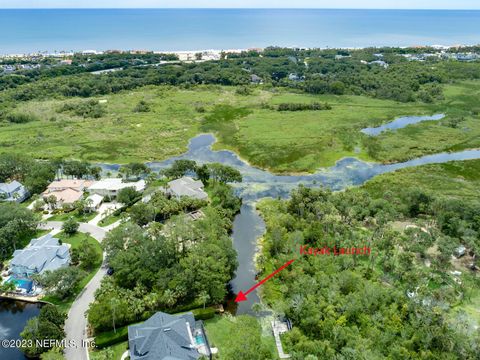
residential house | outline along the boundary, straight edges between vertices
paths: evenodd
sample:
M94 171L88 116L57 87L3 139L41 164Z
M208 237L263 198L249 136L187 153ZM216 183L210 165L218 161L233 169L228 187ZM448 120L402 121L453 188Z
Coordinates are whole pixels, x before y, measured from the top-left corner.
M136 191L143 192L146 187L146 183L143 179L136 182L125 182L120 178L111 178L98 181L93 184L87 189L90 194L95 194L106 197L112 198L116 198L119 191L126 188L131 187L135 188Z
M23 249L15 251L10 266L12 273L15 278L28 278L34 274L40 274L48 270L53 271L69 265L70 259L69 247L64 244L60 245L59 240L50 234L48 234L39 238L31 240L28 246Z
M27 190L22 184L17 181L13 181L9 183L0 183L0 200L6 201L17 202L19 203L25 200L29 195Z
M389 64L384 61L380 60L376 60L368 63L370 65L377 65L382 67L386 69L389 67Z
M196 321L191 312L178 315L172 315L160 312L158 312L142 324L132 325L128 327L128 335L130 359L135 360L195 360L204 357L211 359L211 351L201 321Z
M208 194L203 190L204 185L201 181L192 179L191 177L183 177L172 181L171 180L168 184L167 194L179 198L183 196L186 196L202 200L208 198Z
M51 196L56 197L56 206L61 206L65 204L72 204L82 198L86 188L92 185L95 182L91 180L83 180L81 179L77 180L65 179L55 181L48 185L47 190L42 193L43 198L45 199Z
M256 74L252 74L250 78L251 82L251 84L263 84L263 79L257 75Z
M291 81L299 82L304 80L304 77L303 76L299 76L299 75L295 73L291 73L288 75L288 79Z

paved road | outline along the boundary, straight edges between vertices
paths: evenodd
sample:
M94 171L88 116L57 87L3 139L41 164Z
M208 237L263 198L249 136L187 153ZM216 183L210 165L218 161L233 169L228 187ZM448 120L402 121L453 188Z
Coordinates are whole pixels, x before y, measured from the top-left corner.
M70 347L65 349L65 356L67 360L88 360L89 358L87 349L84 345L87 338L86 330L87 324L87 320L85 314L89 305L94 299L94 293L100 286L102 278L106 275L106 269L101 268L77 297L71 307L65 325L65 329L67 344L71 341L76 344L76 347ZM98 241L101 242L107 233L105 229L99 227L91 224L81 223L78 231L84 233L88 233ZM58 232L61 230L62 222L56 221L47 221L39 227L46 229L50 229L54 232Z

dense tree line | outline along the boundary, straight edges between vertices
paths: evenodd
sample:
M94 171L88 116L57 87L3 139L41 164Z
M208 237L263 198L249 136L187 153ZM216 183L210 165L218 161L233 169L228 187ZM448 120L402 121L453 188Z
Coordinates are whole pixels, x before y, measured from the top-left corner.
M32 194L42 192L50 182L54 180L57 169L57 165L55 162L45 161L36 161L26 156L18 154L0 154L0 182L7 182L15 180L20 181Z
M285 336L285 342L294 359L311 359L436 358L476 359L478 354L478 333L470 332L460 325L463 321L447 310L470 292L464 283L454 281L448 271L454 249L463 243L470 252L478 253L480 224L477 216L480 204L476 203L461 206L459 202L446 198L437 198L417 190L398 194L388 193L375 197L362 189L351 189L336 194L325 190L300 187L292 193L289 201L271 200L265 201L259 206L267 222L264 251L259 264L268 268L275 268L296 257L294 264L281 274L278 284L268 284L263 296L277 311L292 319L295 328ZM372 252L366 255L324 256L300 255L299 248L303 245L317 248L370 247ZM413 224L402 232L389 225L400 219ZM469 286L478 287L476 277L467 275L461 281L469 281Z
M229 236L234 215L240 210L241 202L226 181L241 181L241 176L236 170L221 164L209 164L198 166L194 160L178 160L161 173L169 179L179 178L186 175L200 175L202 167L207 166L203 180L207 184L210 200L200 200L189 197L174 198L163 191L156 191L147 202L138 202L127 210L130 221L109 232L103 242L109 266L114 270L112 277L105 280L95 296L96 301L90 307L88 316L90 322L96 331L103 331L144 319L157 310L169 311L222 302L227 293L227 284L232 277L237 266L236 254ZM195 221L186 214L200 208L203 215Z
M15 203L0 203L0 261L2 261L10 258L14 251L17 249L23 248L30 239L30 237L34 235L39 221L31 211Z
M23 74L17 74L0 77L0 89L5 90L0 99L0 109L2 104L10 106L15 101L24 101L58 96L71 97L88 97L113 93L146 85L159 85L163 84L188 86L196 84L245 85L250 84L252 75L258 76L270 85L287 87L315 94L355 94L399 101L431 101L442 96L439 84L464 79L480 79L480 66L478 62L465 63L438 59L433 68L430 61L422 62L407 61L401 54L414 53L414 49L400 49L390 48L351 50L309 50L269 48L263 52L261 57L255 52L224 56L224 60L195 63L168 64L156 67L148 66L137 66L127 67L123 70L100 75L92 75L69 69L85 69L84 65L66 67L65 74L51 74L42 69L34 70L41 75L31 77ZM369 62L375 60L378 52L389 65L387 69ZM103 64L102 55L89 59L95 63ZM131 58L126 54L108 55L117 59ZM290 74L301 77L302 81L289 79ZM81 56L79 63L87 60ZM4 115L0 117L5 117L8 111L4 109ZM57 72L64 67L55 68Z
M88 315L89 321L96 330L100 331L112 329L114 323L118 326L143 319L153 312L159 310L170 311L183 305L194 304L217 303L223 301L227 291L226 285L233 275L237 265L236 254L231 242L223 215L214 207L203 208L206 217L194 222L183 214L171 218L160 231L154 222L146 229L132 223L127 223L111 231L103 242L109 264L114 270L113 276L105 280L95 296L96 300L90 307Z

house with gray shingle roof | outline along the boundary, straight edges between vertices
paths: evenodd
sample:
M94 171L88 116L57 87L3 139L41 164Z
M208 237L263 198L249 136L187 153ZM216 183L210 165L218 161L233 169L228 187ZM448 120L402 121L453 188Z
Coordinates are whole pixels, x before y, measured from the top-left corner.
M191 312L178 315L172 315L161 312L158 312L142 324L133 325L128 327L129 351L131 360L196 360L203 356L207 358L211 358L210 349L203 328L201 321L196 322L194 316Z
M28 246L23 249L14 252L12 261L10 263L10 267L15 278L28 278L34 274L40 274L48 270L53 271L69 265L70 261L70 256L69 247L66 245L60 245L59 240L50 234L46 235L36 239L32 239Z
M23 201L27 198L29 194L26 188L22 184L17 181L13 181L9 183L0 183L0 200L15 202L19 203Z
M195 180L190 177L184 177L168 182L168 188L167 193L178 198L185 196L191 197L197 199L203 200L208 198L208 194L203 190L204 186L201 180Z

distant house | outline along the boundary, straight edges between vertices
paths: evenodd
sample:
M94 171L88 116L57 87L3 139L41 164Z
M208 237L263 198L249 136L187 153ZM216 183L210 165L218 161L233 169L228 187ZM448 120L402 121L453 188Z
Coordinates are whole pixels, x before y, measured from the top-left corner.
M70 255L68 245L60 245L59 240L50 234L44 235L46 236L31 240L28 246L21 250L16 250L13 255L13 259L9 265L15 278L27 278L34 274L40 274L48 270L53 271L69 265L70 261Z
M48 185L47 190L42 193L43 198L45 199L51 196L55 197L56 199L57 206L60 206L64 204L72 204L79 200L83 197L84 190L94 182L91 180L77 180L63 179L55 181Z
M9 183L0 183L0 201L6 201L17 202L19 203L23 201L27 198L29 194L26 188L22 184L17 181L13 181Z
M134 325L128 327L128 335L130 359L135 360L195 360L204 357L211 359L211 351L201 321L196 321L192 313L187 313L179 315L172 315L160 312L158 312L142 324Z
M257 75L256 74L252 74L250 78L252 84L263 84L263 79Z
M288 79L291 81L299 82L304 80L304 77L303 76L299 76L299 75L295 73L291 73L288 75Z
M136 182L125 182L120 178L112 178L108 179L104 179L96 182L87 189L90 194L95 194L106 197L115 198L120 190L130 187L134 187L137 191L142 192L146 189L146 184L144 180L140 180Z
M377 65L382 67L386 69L387 68L389 67L389 64L384 61L380 60L377 60L373 61L367 64L372 65Z
M466 253L466 247L462 245L461 245L455 249L454 252L454 256L458 258L459 258L465 255Z
M183 196L186 196L202 200L208 198L208 194L203 190L204 185L201 181L192 179L191 177L184 177L168 182L168 187L167 194L179 198Z

